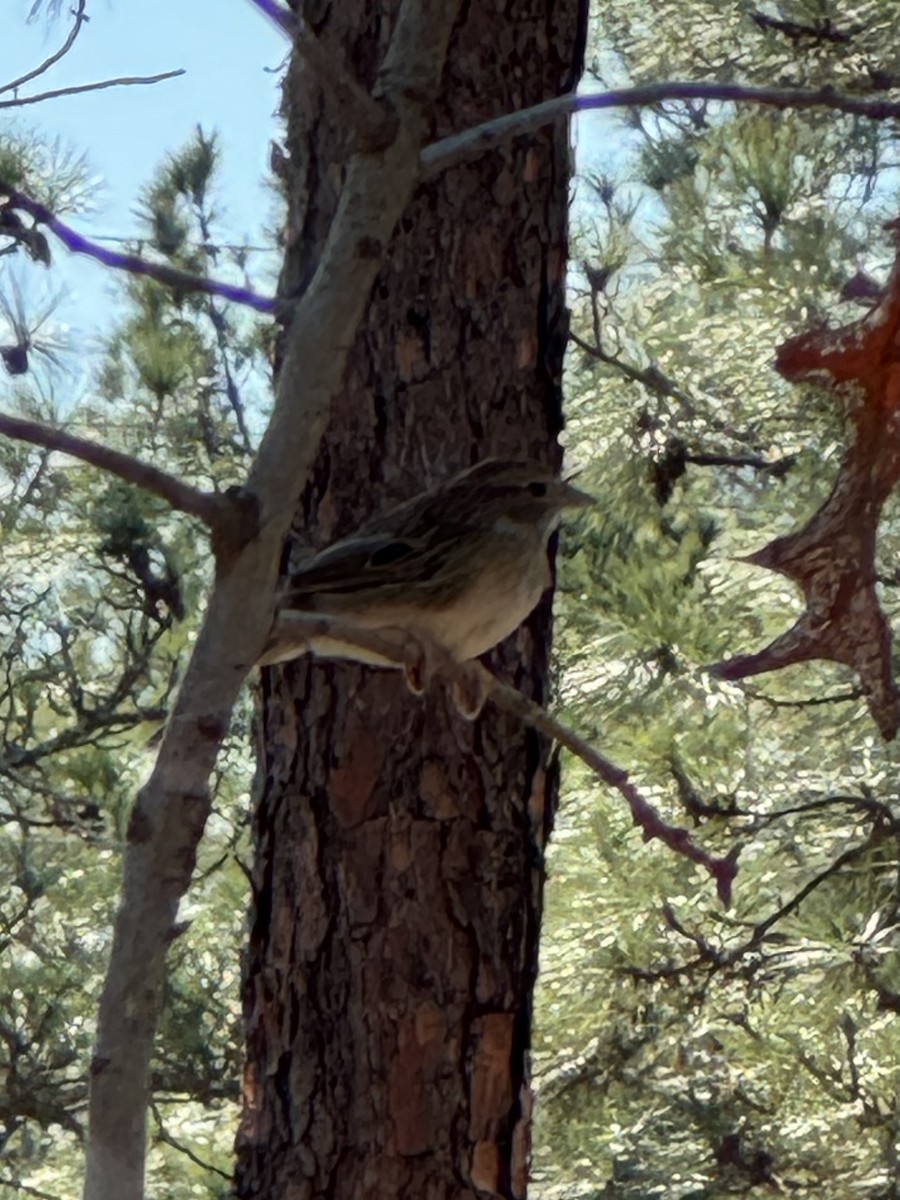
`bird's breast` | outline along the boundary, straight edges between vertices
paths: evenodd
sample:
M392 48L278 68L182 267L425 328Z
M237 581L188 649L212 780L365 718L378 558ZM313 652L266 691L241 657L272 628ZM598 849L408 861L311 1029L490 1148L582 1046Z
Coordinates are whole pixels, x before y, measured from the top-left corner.
M422 615L428 623L421 631L442 645L459 661L478 657L510 635L532 611L551 582L546 552L542 547L540 552L530 556L527 562L506 563L501 560L493 563L452 605Z

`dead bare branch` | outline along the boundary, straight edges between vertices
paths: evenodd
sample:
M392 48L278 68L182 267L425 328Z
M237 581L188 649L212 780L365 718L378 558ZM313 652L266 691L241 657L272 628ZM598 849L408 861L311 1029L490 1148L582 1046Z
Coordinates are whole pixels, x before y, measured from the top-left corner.
M438 86L459 0L405 0L399 9L381 71L385 99L398 113L397 135L379 154L356 153L349 161L338 207L312 283L296 304L287 334L273 413L245 487L258 504L259 519L255 534L221 567L151 777L138 795L128 831L121 904L116 919L109 967L100 1004L92 1078L85 1196L90 1200L141 1200L143 1189L150 1059L163 991L166 953L181 898L190 884L196 852L210 808L209 779L245 675L261 651L270 628L282 543L295 511L296 499L311 466L388 241L420 178L419 156L429 128L431 100Z
M176 69L150 76L117 77L88 84L78 85L56 89L32 96L0 101L0 109L22 107L62 97L122 86L150 85L186 74L184 69Z
M157 1105L152 1103L151 1107L157 1126L156 1136L159 1141L170 1146L177 1151L185 1156L192 1162L207 1172L215 1174L224 1179L230 1181L231 1176L220 1168L198 1156L188 1145L175 1137L168 1130Z
M44 73L69 52L86 20L85 12L86 0L78 0L77 8L73 11L74 21L73 26L62 46L45 60L36 68L0 87L0 94L10 91L14 92L21 86Z

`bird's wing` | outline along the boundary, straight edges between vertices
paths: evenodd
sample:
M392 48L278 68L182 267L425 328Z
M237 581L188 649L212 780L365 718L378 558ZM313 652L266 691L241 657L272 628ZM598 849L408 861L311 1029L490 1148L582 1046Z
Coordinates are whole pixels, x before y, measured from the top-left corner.
M389 583L400 582L405 578L405 567L418 561L420 567L424 566L423 559L427 558L427 544L412 538L400 538L384 534L372 534L345 539L327 548L303 565L286 580L284 602L288 605L301 606L303 597L317 592L338 593L349 593Z

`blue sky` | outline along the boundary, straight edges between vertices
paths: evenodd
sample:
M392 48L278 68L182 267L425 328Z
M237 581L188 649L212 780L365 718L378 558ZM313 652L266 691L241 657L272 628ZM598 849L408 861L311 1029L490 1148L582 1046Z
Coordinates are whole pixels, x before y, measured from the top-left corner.
M151 86L120 88L53 100L32 106L0 112L0 129L35 130L52 139L59 136L76 150L86 150L92 175L99 182L94 196L95 211L69 219L86 236L131 234L137 229L133 211L138 193L167 152L183 144L198 124L219 131L223 153L222 196L225 222L234 237L257 237L260 224L272 215L272 198L261 186L271 139L277 135L278 73L288 44L247 0L88 0L89 19L68 55L41 77L21 89L21 95L117 76L147 75L184 67L185 76ZM108 270L53 244L53 280L31 279L40 269L28 265L28 291L65 286L67 295L57 314L84 335L99 331L116 317L115 290ZM59 19L25 24L32 0L6 0L4 35L0 42L0 83L5 83L37 65L64 41L72 22L65 1ZM15 270L21 275L27 264L18 263Z
M232 238L266 242L260 227L273 216L273 198L261 183L267 168L270 141L281 133L275 114L279 100L278 78L288 47L281 33L247 0L88 0L89 19L68 55L21 91L23 95L125 75L148 75L184 67L184 76L150 86L124 87L57 99L22 108L0 111L0 129L35 130L45 139L59 137L76 151L86 151L91 175L98 183L92 194L93 211L65 219L88 237L133 235L138 227L133 211L140 191L165 155L187 141L197 124L218 132L223 153L219 211ZM71 255L51 239L53 267L50 273L18 256L12 269L23 286L29 313L41 308L61 288L65 294L55 313L60 324L69 326L68 340L80 349L98 346L98 337L121 315L117 274L85 257ZM60 17L25 23L33 0L4 0L10 9L0 46L0 85L37 65L62 44L71 25L71 0L63 0ZM618 117L605 113L582 117L577 126L581 164L602 170L616 156ZM0 260L0 285L8 294L10 262ZM90 365L82 360L82 380Z

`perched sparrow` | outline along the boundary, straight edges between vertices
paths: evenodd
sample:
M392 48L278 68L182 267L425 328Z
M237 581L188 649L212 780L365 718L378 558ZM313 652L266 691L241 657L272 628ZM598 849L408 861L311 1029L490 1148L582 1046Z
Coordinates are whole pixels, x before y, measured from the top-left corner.
M281 662L309 650L317 655L395 667L399 664L327 634L291 642L290 614L322 614L367 630L401 631L426 646L434 643L459 663L475 658L501 641L525 620L551 582L546 546L564 508L588 505L593 499L535 463L489 459L366 522L355 534L338 541L311 558L286 580L270 638L259 663Z

